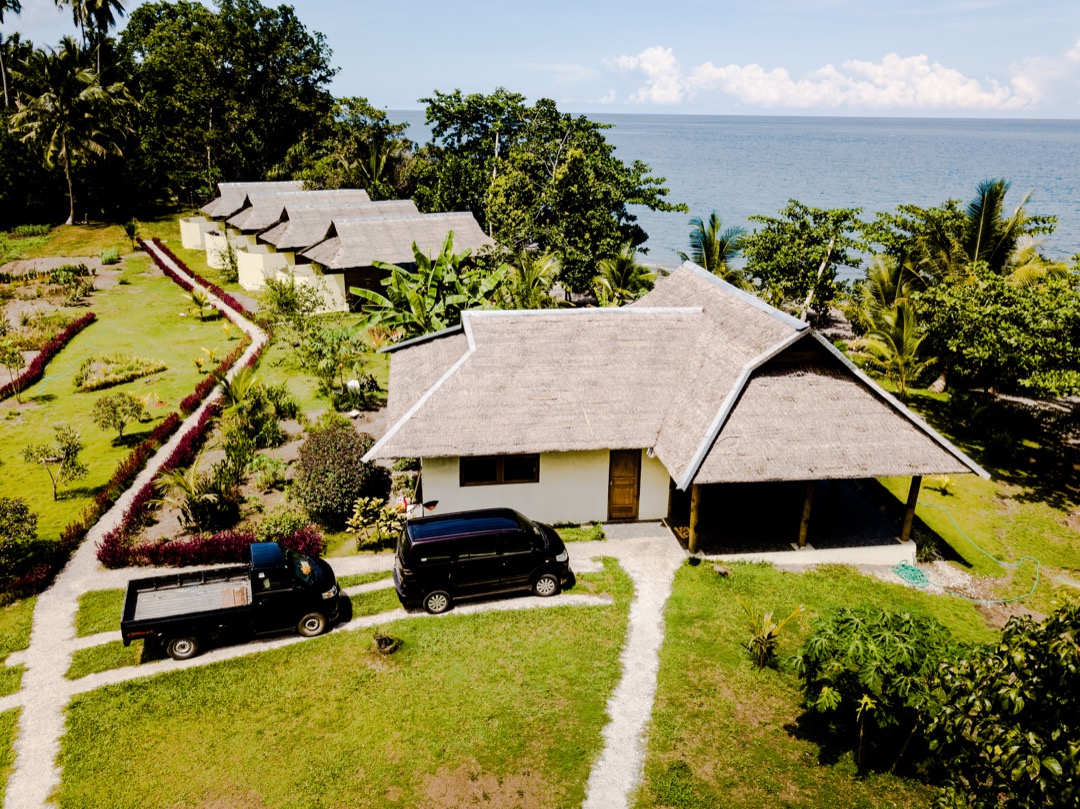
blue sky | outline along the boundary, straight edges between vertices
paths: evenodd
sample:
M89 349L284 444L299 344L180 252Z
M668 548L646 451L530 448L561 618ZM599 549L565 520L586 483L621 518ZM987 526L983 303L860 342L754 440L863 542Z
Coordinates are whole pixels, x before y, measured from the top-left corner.
M1080 2L1073 0L755 0L744 2L685 0L562 0L530 1L440 0L296 0L294 7L307 28L325 33L340 71L331 89L338 95L364 95L381 108L412 109L434 89L488 92L499 84L533 98L549 96L569 111L623 113L762 114L1080 118ZM4 33L17 30L39 43L53 43L72 30L69 11L56 10L52 0L22 0L23 13L6 17Z

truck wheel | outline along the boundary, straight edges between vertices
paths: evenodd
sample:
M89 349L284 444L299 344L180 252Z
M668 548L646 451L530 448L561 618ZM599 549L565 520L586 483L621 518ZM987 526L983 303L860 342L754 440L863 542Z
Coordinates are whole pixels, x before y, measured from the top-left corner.
M543 597L553 596L559 593L560 587L558 578L554 574L546 573L538 577L533 586L533 591L535 595Z
M444 591L434 591L424 596L423 605L426 611L432 614L440 614L446 612L450 607L452 603L452 599L448 593Z
M180 637L170 639L166 645L166 652L173 660L186 660L192 658L198 653L199 648L198 639L192 636Z
M305 615L299 622L297 628L298 633L305 637L314 637L320 635L326 631L327 625L327 619L321 612L312 612Z

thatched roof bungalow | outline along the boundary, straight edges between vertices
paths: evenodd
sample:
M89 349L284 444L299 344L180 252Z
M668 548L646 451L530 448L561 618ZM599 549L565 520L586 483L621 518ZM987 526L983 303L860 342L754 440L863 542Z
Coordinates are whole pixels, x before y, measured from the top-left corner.
M459 327L391 347L388 427L367 458L417 457L422 459L424 499L437 500L440 511L504 504L548 522L665 518L680 492L691 492L691 545L695 543L697 500L714 485L805 483L806 501L798 536L804 544L814 482L898 476L912 477L915 494L922 475L967 473L986 474L978 465L850 363L836 348L806 325L687 262L634 305L618 309L466 312ZM910 507L901 534L906 541L911 522Z

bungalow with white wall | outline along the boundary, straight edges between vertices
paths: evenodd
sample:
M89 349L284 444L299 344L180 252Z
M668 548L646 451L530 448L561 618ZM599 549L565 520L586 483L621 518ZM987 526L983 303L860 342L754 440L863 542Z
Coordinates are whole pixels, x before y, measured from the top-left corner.
M899 475L912 480L898 538L907 542L922 475L986 473L973 461L866 376L809 326L687 262L632 306L609 309L465 312L460 326L391 346L388 428L364 459L420 458L423 500L436 502L435 513L504 505L549 523L668 518L681 500L687 506L691 550L696 549L706 504L751 484L777 498L796 492L790 538L806 545L814 493L831 483Z
M219 183L219 196L201 208L203 215L180 218L181 243L187 249L210 250L212 242L215 250L225 249L225 244L222 238L213 236L224 232L222 222L240 211L251 199L278 193L302 191L303 185L302 181L281 181L277 182L249 182Z

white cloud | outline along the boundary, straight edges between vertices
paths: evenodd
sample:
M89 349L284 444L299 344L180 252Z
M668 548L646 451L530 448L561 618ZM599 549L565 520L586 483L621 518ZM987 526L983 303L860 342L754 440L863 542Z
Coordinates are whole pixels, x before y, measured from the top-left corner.
M717 66L708 60L685 73L670 47L651 47L634 56L623 55L605 62L607 69L642 75L645 81L629 96L630 103L675 105L707 93L722 93L749 107L801 109L910 109L1003 110L1029 108L1042 98L1043 75L1050 69L1047 65L1025 63L1028 70L1017 70L1007 85L991 79L980 80L929 59L928 55L902 56L890 53L877 62L850 60L837 65L829 64L797 77L780 67L768 70L757 64ZM1074 73L1080 66L1080 41L1065 58L1051 61L1057 71L1067 62Z

